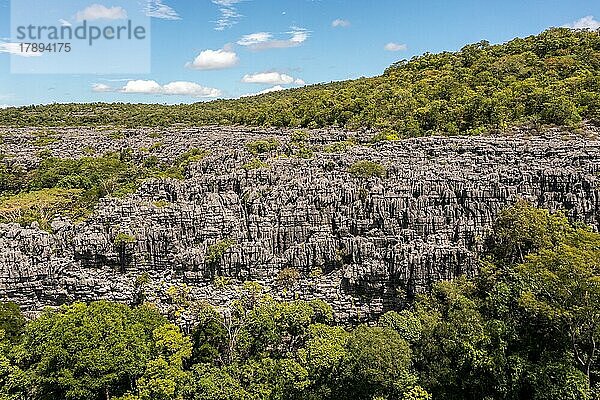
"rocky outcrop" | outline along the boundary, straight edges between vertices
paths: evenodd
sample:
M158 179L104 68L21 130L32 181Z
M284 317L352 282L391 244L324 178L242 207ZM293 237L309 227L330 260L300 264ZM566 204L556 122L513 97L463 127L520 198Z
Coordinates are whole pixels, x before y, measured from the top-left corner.
M348 147L344 151L326 152L325 145L348 138L348 132L314 131L304 145L313 149L313 158L281 156L290 140L290 132L211 127L202 129L125 131L119 134L101 130L64 129L55 132L47 148L60 157L79 157L90 151L98 153L129 147L142 153L149 149L160 159L172 159L193 146L210 150L210 155L189 167L187 180L149 180L131 198L103 198L93 215L79 224L58 218L52 222L52 233L15 224L0 225L0 298L16 301L29 311L76 300L107 299L131 303L141 289L134 281L146 273L151 281L144 289L152 300L165 303L168 286L187 285L193 298L223 304L238 296L242 281L259 281L277 298L320 298L332 304L339 319L353 321L372 317L411 298L439 280L477 272L477 256L499 210L522 197L550 210L565 209L570 217L597 227L600 215L599 202L600 143L591 127L585 137L552 130L533 136L521 131L507 136L455 137L431 137ZM4 151L27 168L36 165L35 135L29 130L4 130ZM244 144L264 137L276 137L282 144L279 149L259 156L270 167L247 170L241 167L253 158ZM350 174L347 169L358 160L369 160L387 167L386 177L359 178ZM220 242L222 251L212 257L206 257ZM281 279L292 271L300 279ZM120 234L130 240L117 240Z

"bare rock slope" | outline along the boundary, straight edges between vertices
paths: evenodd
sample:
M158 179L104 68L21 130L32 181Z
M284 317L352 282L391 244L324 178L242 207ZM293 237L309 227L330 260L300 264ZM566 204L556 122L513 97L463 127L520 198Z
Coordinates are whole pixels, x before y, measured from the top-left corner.
M554 129L534 136L521 131L509 136L431 137L353 146L337 151L324 151L326 145L346 139L348 133L315 130L305 144L315 151L311 159L283 155L280 149L259 156L269 167L248 170L241 167L255 157L247 151L246 143L263 138L278 138L283 149L289 144L291 132L211 127L157 131L128 131L118 140L108 130L62 129L46 147L59 157L81 157L87 147L99 153L129 147L137 151L152 148L157 157L170 160L193 146L209 150L211 154L189 167L187 180L149 180L132 196L124 199L104 198L89 219L78 223L56 218L51 234L35 226L0 225L0 299L11 299L30 311L75 300L107 299L132 303L140 288L135 279L147 275L148 298L164 303L169 286L186 285L191 297L222 305L236 297L243 281L260 281L275 297L327 300L341 320L358 320L376 315L428 288L434 281L477 272L477 256L499 210L522 197L549 209L566 209L570 217L598 227L600 214L598 175L600 171L600 143L591 129L585 136L569 135ZM3 151L29 167L37 163L35 137L30 130L3 130ZM387 167L386 177L354 177L347 169L359 160L369 160ZM121 234L131 239L126 241L115 240ZM221 252L208 256L217 247Z

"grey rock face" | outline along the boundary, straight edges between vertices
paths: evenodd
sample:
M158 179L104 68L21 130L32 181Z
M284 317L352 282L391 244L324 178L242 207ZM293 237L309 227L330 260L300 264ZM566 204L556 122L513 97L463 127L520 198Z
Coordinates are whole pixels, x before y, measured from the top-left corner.
M278 298L320 298L332 304L339 320L354 321L376 316L424 291L435 281L476 273L478 255L498 211L521 196L544 208L565 209L570 217L598 228L600 213L598 183L600 144L590 127L587 138L554 131L531 137L525 131L508 136L468 137L431 137L351 147L341 152L323 152L323 146L346 138L346 132L314 131L306 144L316 150L310 160L279 155L290 142L290 132L211 127L207 128L163 131L127 131L121 140L105 131L67 129L55 131L57 140L46 147L59 157L79 157L92 148L97 154L129 147L141 152L148 147L160 159L172 159L193 146L210 150L210 155L189 167L187 180L147 180L134 196L125 199L103 198L91 218L77 224L58 218L52 222L53 233L14 224L0 225L0 299L11 299L31 311L72 301L106 299L132 303L138 290L133 282L146 272L152 281L146 289L149 299L164 304L169 286L186 284L192 298L223 305L237 296L243 281L258 281ZM37 163L34 137L29 130L4 130L4 152L29 169ZM242 166L254 158L245 147L246 142L275 136L282 144L280 151L259 155L271 167L246 171ZM358 160L371 160L387 167L387 177L357 178L347 171ZM231 243L217 259L207 258L212 246L229 239ZM297 270L301 279L284 287L280 271ZM120 233L136 239L129 242L115 242Z

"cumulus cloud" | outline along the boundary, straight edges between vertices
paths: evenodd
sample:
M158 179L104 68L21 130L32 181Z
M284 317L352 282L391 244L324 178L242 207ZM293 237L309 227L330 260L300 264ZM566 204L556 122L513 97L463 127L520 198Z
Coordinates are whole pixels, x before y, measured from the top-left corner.
M336 20L332 21L332 27L336 27L334 28L340 27L345 28L350 26L351 25L350 21L342 19L334 19Z
M163 86L163 93L170 95L179 95L197 97L208 97L213 98L221 96L222 92L218 89L214 88L205 87L193 82L179 81L175 81L167 84Z
M590 15L591 16L586 16L580 19L569 24L562 26L573 29L577 29L596 30L600 28L600 22L594 19L594 17Z
M127 13L125 9L119 6L110 7L110 8L100 4L92 4L83 10L76 13L76 17L77 21L81 21L86 20L90 21L95 20L112 20L127 19Z
M208 49L201 52L193 61L186 64L186 67L201 70L213 70L230 68L236 65L239 61L237 54L233 51L228 49L212 50Z
M257 96L263 94L280 91L285 89L285 88L279 85L272 87L261 91L256 93L249 94L245 94L240 97L246 97Z
M295 78L286 74L281 73L277 72L260 72L262 73L250 74L243 75L242 82L247 83L261 84L278 85L287 85L292 84L299 85L303 85L306 83L301 79Z
M0 104L0 109L9 108L7 107L12 107L12 106L5 104Z
M286 39L278 39L268 32L260 32L244 35L236 44L247 47L253 50L263 50L277 48L287 48L299 46L307 40L310 35L309 31L303 28L296 27L292 27L290 31L285 33L291 36Z
M92 91L97 92L109 92L113 91L113 88L105 84L100 83L96 83L92 85Z
M126 93L156 94L162 93L162 87L159 83L153 80L133 80L126 83L124 87L120 89L121 92Z
M402 44L391 42L389 43L387 43L384 47L385 50L394 52L399 51L403 51L407 50L407 46L406 44Z
M162 19L171 20L177 20L181 19L178 13L171 7L163 3L162 0L148 0L145 9L146 16Z
M42 55L42 52L25 51L21 51L21 43L0 42L0 53L5 53L17 56L26 57L38 57Z
M181 81L175 81L162 85L153 80L130 80L122 88L114 88L105 84L97 83L92 86L92 91L97 92L115 92L129 94L143 94L166 95L174 95L187 96L201 98L214 98L223 95L219 89L206 87L193 82Z
M220 17L215 23L215 30L222 31L238 23L242 16L237 10L236 5L243 0L212 0L212 3L219 6Z

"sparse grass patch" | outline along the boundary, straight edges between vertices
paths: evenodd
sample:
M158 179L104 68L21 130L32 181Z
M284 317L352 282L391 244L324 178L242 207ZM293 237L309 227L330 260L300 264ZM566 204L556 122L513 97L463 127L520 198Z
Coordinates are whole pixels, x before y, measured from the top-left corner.
M298 158L309 159L313 158L314 154L314 151L312 147L308 146L303 143L301 143L297 145L292 147L291 156Z
M125 136L124 132L117 130L119 131L112 131L109 133L109 137L112 139L119 140L125 139L126 136Z
M305 142L310 138L310 133L303 130L297 130L292 133L290 142L289 143L286 152L288 156L293 157L307 159L313 158L314 154L314 148Z
M86 146L83 150L83 153L89 156L95 155L96 154L96 150L94 148L90 146Z
M291 139L292 142L302 142L308 140L310 137L310 133L306 131L302 130L296 130L292 132Z
M193 162L197 162L201 160L207 156L210 152L203 149L197 148L192 148L179 156L176 160L175 164L181 166L186 166Z
M33 133L36 137L36 139L31 143L35 146L39 147L43 147L59 141L59 140L56 136L55 138L56 132L52 131L44 130L45 131L40 131Z
M216 276L213 281L213 284L215 288L219 289L223 289L231 284L231 279L228 277L220 276Z
M156 142L150 146L149 151L151 152L160 149L163 145L163 143L159 141L160 142Z

